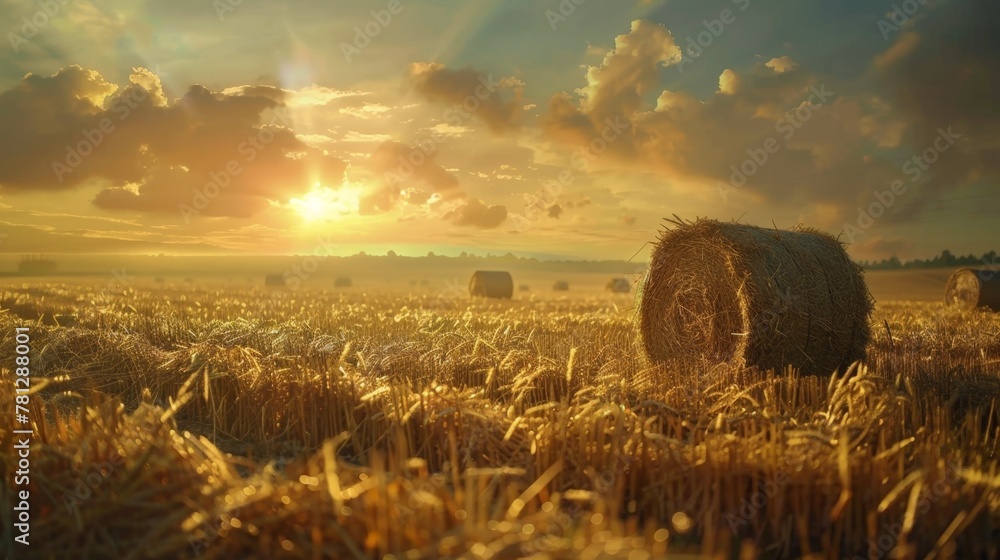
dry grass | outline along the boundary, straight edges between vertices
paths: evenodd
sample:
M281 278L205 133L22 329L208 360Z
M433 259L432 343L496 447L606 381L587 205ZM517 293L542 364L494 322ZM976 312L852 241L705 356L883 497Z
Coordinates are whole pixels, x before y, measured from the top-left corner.
M866 363L832 379L727 367L644 368L634 350L633 310L615 308L608 297L565 301L456 300L333 292L128 291L101 309L85 304L87 288L49 286L8 290L2 300L19 302L18 315L38 317L37 301L48 312L77 314L74 328L36 325L32 333L36 375L57 378L33 396L32 556L55 559L74 549L80 558L526 558L659 558L668 552L717 557L866 556L873 541L907 556L995 557L1000 517L1000 477L995 457L1000 443L1000 316L930 304L896 304L878 307ZM27 323L10 311L0 313L3 355L12 355L14 327ZM0 384L0 402L12 409L13 388ZM11 450L13 433L0 427L0 445ZM14 458L4 451L4 469L10 473ZM2 486L8 502L11 479Z

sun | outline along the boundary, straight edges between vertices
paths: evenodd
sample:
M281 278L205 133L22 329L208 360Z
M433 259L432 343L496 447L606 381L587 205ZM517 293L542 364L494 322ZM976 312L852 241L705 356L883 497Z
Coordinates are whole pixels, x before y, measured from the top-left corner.
M308 223L337 220L349 215L356 215L359 211L362 189L358 186L345 182L340 188L334 189L316 183L311 191L300 197L289 199L289 207L299 214L302 219Z

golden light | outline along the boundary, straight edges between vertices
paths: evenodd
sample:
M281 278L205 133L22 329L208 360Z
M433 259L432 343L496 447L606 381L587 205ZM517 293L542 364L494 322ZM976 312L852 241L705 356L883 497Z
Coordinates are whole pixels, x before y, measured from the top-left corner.
M312 190L301 197L289 199L289 207L298 213L307 223L336 220L359 212L362 189L358 186L345 182L340 188L334 189L316 184Z

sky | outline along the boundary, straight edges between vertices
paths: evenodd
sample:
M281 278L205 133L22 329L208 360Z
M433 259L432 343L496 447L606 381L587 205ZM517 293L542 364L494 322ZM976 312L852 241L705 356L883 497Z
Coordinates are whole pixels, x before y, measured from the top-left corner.
M1000 246L1000 114L994 92L1000 91L1000 42L993 36L1000 14L990 0L864 0L779 2L775 0L540 0L536 2L433 0L322 1L204 0L0 0L0 253L283 254L316 251L417 254L507 253L564 258L625 260L649 248L668 218L709 218L786 229L800 224L837 234L855 259L924 258L942 252L981 254Z

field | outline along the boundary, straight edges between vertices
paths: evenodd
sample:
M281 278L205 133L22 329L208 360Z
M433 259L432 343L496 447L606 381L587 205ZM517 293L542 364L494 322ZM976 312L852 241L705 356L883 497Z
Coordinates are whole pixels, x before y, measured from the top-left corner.
M1 356L15 356L15 327L31 327L31 556L35 558L119 558L580 558L636 560L674 556L731 558L846 557L997 558L1000 533L1000 314L954 311L939 303L947 271L867 274L877 304L867 361L836 377L806 377L793 372L736 371L694 364L649 366L637 352L633 296L601 293L597 279L568 278L586 288L558 294L540 287L509 301L472 300L437 281L418 288L266 290L257 283L143 283L109 294L98 281L23 284L11 280L0 289ZM6 422L0 428L5 473L17 470L16 436ZM12 514L12 476L4 476L4 516ZM0 384L4 410L14 410L14 385ZM2 365L5 380L14 378L11 359Z

